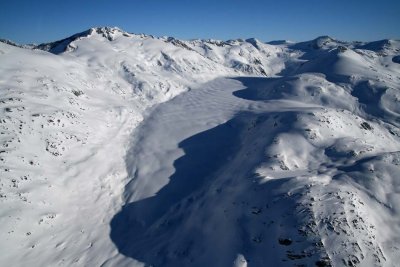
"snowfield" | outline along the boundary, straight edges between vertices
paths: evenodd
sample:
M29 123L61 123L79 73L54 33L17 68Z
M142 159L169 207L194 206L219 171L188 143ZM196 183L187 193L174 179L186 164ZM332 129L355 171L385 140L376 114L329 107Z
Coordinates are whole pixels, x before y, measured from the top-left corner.
M398 266L400 256L400 41L386 40L367 43L338 41L326 36L302 43L282 42L263 43L255 39L222 41L214 40L198 40L184 41L173 38L131 34L116 28L92 28L55 43L22 46L3 40L0 44L0 243L0 266L348 266Z

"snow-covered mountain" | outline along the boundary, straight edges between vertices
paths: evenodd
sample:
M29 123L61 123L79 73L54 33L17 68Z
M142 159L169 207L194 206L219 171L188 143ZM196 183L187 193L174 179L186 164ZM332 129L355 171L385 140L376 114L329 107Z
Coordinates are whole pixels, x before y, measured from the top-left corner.
M400 254L400 41L386 40L366 43L339 41L326 36L300 43L282 41L265 43L255 39L222 41L216 40L180 40L173 38L131 34L116 28L103 27L91 29L56 42L38 45L21 46L9 41L0 40L0 141L0 213L0 266L9 266L351 266L397 266Z

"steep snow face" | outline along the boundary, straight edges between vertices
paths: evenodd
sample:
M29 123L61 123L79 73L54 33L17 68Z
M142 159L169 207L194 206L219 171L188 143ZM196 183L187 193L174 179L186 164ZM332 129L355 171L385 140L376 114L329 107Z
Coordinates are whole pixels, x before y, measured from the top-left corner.
M127 33L117 28L92 28L57 42L24 49L9 42L0 42L0 124L1 230L0 265L9 266L187 266L291 266L295 265L342 266L396 266L399 259L400 201L399 162L400 41L388 40L366 43L347 43L324 37L302 43L281 42L266 44L255 39L223 41L213 40L186 41Z

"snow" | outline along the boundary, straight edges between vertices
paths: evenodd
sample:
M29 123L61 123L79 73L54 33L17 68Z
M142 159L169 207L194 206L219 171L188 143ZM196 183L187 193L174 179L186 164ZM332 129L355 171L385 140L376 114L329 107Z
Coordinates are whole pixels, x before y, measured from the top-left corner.
M256 39L222 41L214 40L183 41L174 38L132 34L117 28L104 27L91 29L57 42L35 46L19 47L10 42L0 42L0 135L0 201L2 206L0 218L0 266L290 266L296 265L343 266L395 266L400 257L400 180L400 149L399 111L400 92L399 41L387 40L368 43L338 41L326 36L308 42L296 43L283 41L266 44Z

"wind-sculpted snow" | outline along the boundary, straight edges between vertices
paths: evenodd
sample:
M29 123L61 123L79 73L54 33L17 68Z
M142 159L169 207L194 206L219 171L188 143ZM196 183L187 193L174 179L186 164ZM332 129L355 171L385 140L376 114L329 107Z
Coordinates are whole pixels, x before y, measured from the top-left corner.
M285 41L265 43L253 38L245 40L184 40L127 33L117 28L95 28L49 44L20 46L9 41L0 41L0 103L1 107L0 130L0 173L1 229L0 266L13 266L322 266L396 266L400 258L400 153L400 91L400 41L386 40L367 43L338 41L326 36L308 42L294 43Z
M269 246L279 246L278 240L291 232L297 232L294 228L296 218L291 217L286 219L277 217L284 214L282 207L295 207L292 199L283 200L284 204L275 205L273 199L283 193L278 190L283 181L259 185L259 178L253 171L263 156L265 147L273 141L269 138L265 138L265 134L273 136L269 129L281 112L273 111L290 109L284 117L290 122L296 110L306 108L301 103L298 108L290 103L276 103L255 107L253 103L236 99L231 93L240 83L230 81L218 80L180 96L169 102L159 106L138 130L143 133L137 140L136 149L145 149L146 151L133 150L127 165L132 167L133 182L127 186L126 190L135 194L126 196L129 201L111 222L111 237L119 248L121 253L152 265L160 266L193 265L199 266L207 264L218 266L232 265L240 253L245 258L254 260L254 264L279 263L286 255L273 256L278 250L265 250ZM288 231L280 237L275 225L284 224ZM315 252L312 257L318 261L323 253ZM307 245L294 245L298 253ZM276 132L284 131L288 126L276 127ZM164 139L161 147L156 140ZM247 111L235 114L242 109ZM298 237L305 242L305 237Z
M350 111L355 109L355 98L345 91L336 89L342 96L322 101L315 88L304 90L308 84L324 87L332 91L335 87L321 76L302 75L283 80L287 88L284 93L273 88L280 87L279 78L238 78L245 89L228 81L217 81L180 96L154 110L139 130L139 135L127 163L133 180L126 188L127 203L111 222L111 237L123 254L155 266L204 265L226 266L233 263L237 257L253 266L302 264L391 265L391 259L383 254L383 244L394 242L397 225L388 237L388 229L379 229L378 217L383 216L391 217L390 211L369 214L376 204L370 201L370 192L360 181L353 178L352 166L357 166L372 154L399 150L399 145L388 130L377 125L371 125ZM196 134L199 127L206 128L209 120L222 122L216 126ZM388 240L380 240L380 231L386 234ZM347 99L347 106L336 99ZM252 101L242 101L236 97L245 98ZM303 102L294 100L300 95ZM162 140L163 146L155 140Z

